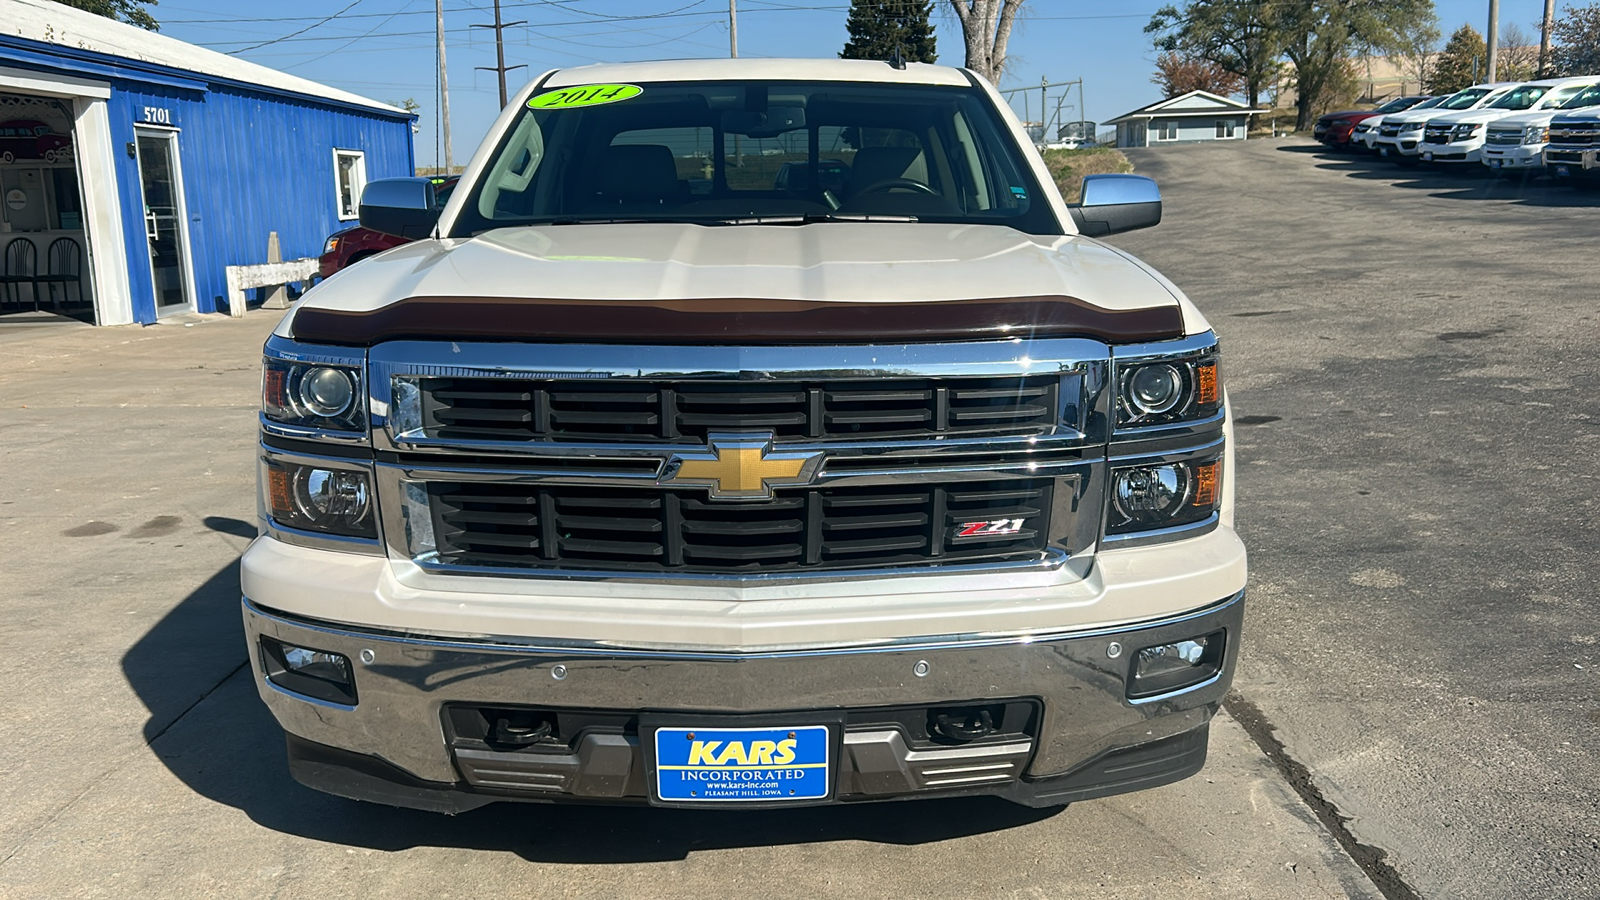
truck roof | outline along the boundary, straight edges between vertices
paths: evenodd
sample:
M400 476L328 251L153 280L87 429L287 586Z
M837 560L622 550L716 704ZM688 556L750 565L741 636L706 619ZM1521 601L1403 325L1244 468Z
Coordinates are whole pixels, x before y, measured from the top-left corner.
M882 61L844 59L752 59L694 59L623 63L607 63L557 70L549 74L542 87L555 88L591 84L676 81L761 80L866 82L957 86L967 86L972 83L961 69L913 62L900 70Z

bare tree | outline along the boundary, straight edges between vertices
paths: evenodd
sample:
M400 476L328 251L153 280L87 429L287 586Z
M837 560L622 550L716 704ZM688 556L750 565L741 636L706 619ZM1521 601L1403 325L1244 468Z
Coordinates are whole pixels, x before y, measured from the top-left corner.
M1438 51L1441 35L1436 19L1422 17L1404 24L1396 30L1396 42L1393 59L1404 81L1416 83L1418 93L1432 78L1432 67Z
M962 27L966 46L966 66L998 86L1006 61L1006 49L1015 21L1016 15L1024 0L949 0Z
M1539 63L1539 43L1515 21L1501 24L1498 35L1498 75L1502 80L1519 81L1535 78Z

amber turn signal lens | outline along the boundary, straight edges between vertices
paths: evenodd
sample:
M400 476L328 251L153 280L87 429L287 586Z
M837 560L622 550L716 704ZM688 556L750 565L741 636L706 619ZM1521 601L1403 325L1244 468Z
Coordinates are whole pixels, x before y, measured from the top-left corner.
M1217 366L1215 362L1207 362L1196 367L1197 385L1197 401L1200 405L1209 406L1217 404L1220 400L1218 387L1217 372Z
M1194 467L1195 485L1192 505L1199 507L1210 507L1216 504L1218 497L1218 488L1220 461L1217 461Z
M273 518L287 521L293 514L294 509L291 484L291 475L286 469L270 467L265 470L268 478L268 498Z
M264 406L270 410L277 410L286 408L288 404L286 387L287 371L282 368L268 368L264 371L263 394Z

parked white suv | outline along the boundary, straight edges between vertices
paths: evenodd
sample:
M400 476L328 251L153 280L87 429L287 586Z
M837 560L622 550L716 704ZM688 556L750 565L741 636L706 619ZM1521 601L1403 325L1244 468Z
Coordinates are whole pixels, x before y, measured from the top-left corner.
M1504 94L1494 101L1470 110L1447 113L1428 120L1424 128L1422 144L1418 148L1420 158L1425 162L1454 163L1476 163L1481 158L1488 124L1523 111L1555 110L1563 103L1595 83L1595 77L1567 79L1550 79L1527 82Z
M1545 165L1544 152L1549 140L1550 125L1556 116L1566 112L1600 106L1600 79L1591 79L1594 83L1570 97L1557 108L1543 108L1502 118L1489 125L1480 162L1497 172L1516 171L1526 172L1537 171Z
M1375 142L1379 155L1404 164L1415 163L1419 157L1425 126L1431 120L1444 113L1477 109L1488 105L1518 86L1516 82L1475 84L1450 96L1433 109L1418 111L1414 110L1388 116L1383 119Z
M1358 122L1354 129L1349 143L1352 149L1360 149L1370 153L1377 153L1376 142L1384 116L1377 115ZM1433 109L1449 99L1453 95L1442 95L1426 99L1404 112L1414 112Z

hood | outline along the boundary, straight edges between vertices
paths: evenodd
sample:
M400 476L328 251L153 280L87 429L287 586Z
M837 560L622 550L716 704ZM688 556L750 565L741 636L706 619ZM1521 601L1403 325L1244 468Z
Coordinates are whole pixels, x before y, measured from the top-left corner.
M1484 123L1493 121L1517 114L1522 111L1485 108L1474 109L1443 113L1428 120L1430 124L1457 124Z
M1561 111L1553 109L1518 112L1494 120L1494 124L1501 129L1515 127L1520 129L1532 125L1548 125Z
M1576 110L1558 111L1552 118L1552 124L1559 122L1591 122L1600 121L1600 105Z
M1329 113L1322 116L1321 121L1331 122L1338 121L1357 121L1377 115L1373 110L1349 110Z
M1129 255L1079 235L1028 235L1006 227L909 223L825 223L802 226L706 226L670 223L506 227L468 239L418 241L335 275L304 295L294 319L316 310L347 317L374 313L414 299L491 303L501 314L521 301L600 309L626 303L631 310L689 304L708 316L719 303L791 301L811 309L841 305L930 309L952 301L1070 300L1090 314L1138 313L1155 309L1203 331L1204 323L1165 280Z

